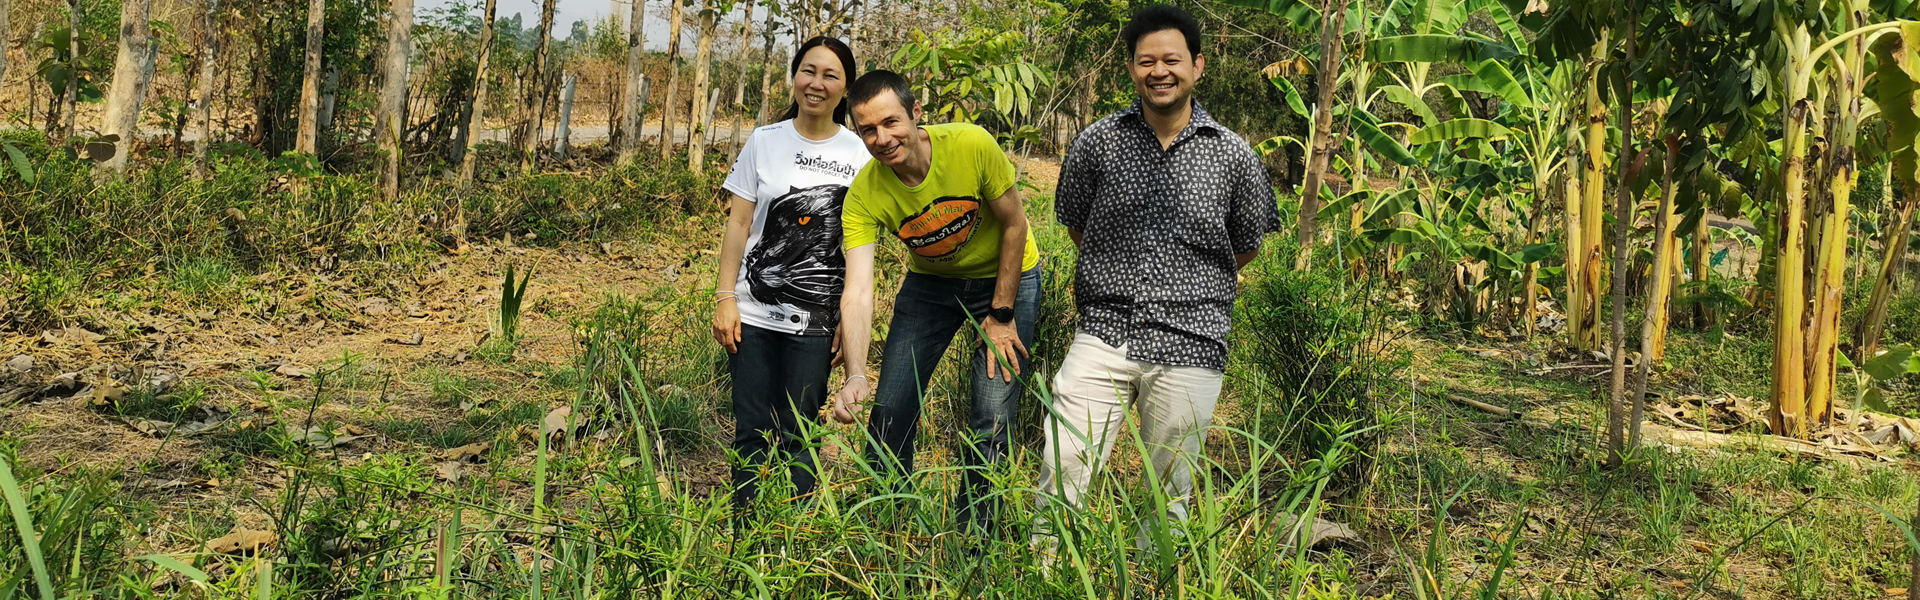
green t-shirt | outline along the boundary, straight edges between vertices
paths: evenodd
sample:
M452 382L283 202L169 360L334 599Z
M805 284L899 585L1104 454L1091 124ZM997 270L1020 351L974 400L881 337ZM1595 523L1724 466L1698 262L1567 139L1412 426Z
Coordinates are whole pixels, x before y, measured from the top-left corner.
M914 272L953 278L976 279L997 277L1003 224L987 204L1015 186L1015 170L990 133L976 125L956 123L922 127L931 138L931 167L926 179L916 187L905 187L891 169L872 159L848 188L842 215L844 248L850 249L875 243L882 229L901 239L913 254L909 267ZM1034 268L1040 259L1030 228L1026 237L1022 271Z

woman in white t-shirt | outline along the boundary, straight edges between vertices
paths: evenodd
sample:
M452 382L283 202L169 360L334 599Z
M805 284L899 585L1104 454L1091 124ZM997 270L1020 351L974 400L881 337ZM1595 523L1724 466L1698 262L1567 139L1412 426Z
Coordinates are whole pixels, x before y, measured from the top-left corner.
M758 495L757 466L770 460L786 463L796 496L811 494L816 480L811 454L804 445L803 427L815 424L826 397L829 373L837 355L838 306L845 275L840 218L846 188L870 157L859 137L843 127L849 113L843 97L856 69L852 50L837 38L814 37L803 44L789 66L794 103L778 122L756 129L740 153L723 187L734 195L722 243L713 327L714 338L729 351L736 432L732 446L740 458L733 471L735 509L749 509Z

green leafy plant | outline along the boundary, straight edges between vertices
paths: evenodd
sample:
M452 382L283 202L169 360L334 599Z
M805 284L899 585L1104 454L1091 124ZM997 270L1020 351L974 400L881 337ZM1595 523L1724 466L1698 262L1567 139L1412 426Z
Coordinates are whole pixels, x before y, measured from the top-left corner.
M501 337L511 343L519 339L519 325L521 309L525 295L527 285L531 278L532 272L528 272L517 280L514 265L508 264L502 288L502 296L499 314L499 324Z

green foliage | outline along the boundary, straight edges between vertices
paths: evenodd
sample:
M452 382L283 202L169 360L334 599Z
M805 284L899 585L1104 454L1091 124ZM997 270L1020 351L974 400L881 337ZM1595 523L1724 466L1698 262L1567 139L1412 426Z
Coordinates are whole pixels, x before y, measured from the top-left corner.
M1289 456L1304 459L1330 452L1342 432L1364 432L1351 439L1355 461L1342 474L1341 487L1364 485L1380 437L1374 432L1381 419L1382 403L1397 391L1396 376L1408 363L1393 347L1383 311L1372 296L1379 293L1376 279L1351 284L1328 268L1304 273L1284 266L1294 254L1286 242L1262 251L1262 258L1249 266L1237 306L1233 359L1251 365L1261 383L1243 397L1245 414L1255 415L1246 426Z
M531 269L516 281L514 264L509 264L505 271L505 279L502 285L502 294L498 317L498 321L501 337L511 344L519 339L518 327L521 309L527 287L532 275Z
M1053 84L1052 72L1045 67L1027 60L1027 39L1017 31L974 31L963 35L931 34L915 29L913 41L899 49L892 61L929 92L920 102L928 112L954 122L987 122L1004 131L1012 130L1015 138L1023 134L1014 128L1015 123L1031 115L1039 88Z

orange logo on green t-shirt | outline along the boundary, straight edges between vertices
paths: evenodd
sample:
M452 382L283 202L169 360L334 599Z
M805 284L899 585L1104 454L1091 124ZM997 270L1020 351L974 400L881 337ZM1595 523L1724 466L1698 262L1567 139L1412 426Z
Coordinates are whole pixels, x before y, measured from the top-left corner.
M936 258L946 256L960 249L970 238L978 218L979 199L960 196L948 196L939 199L918 213L906 218L898 229L897 236L917 255L924 258Z

